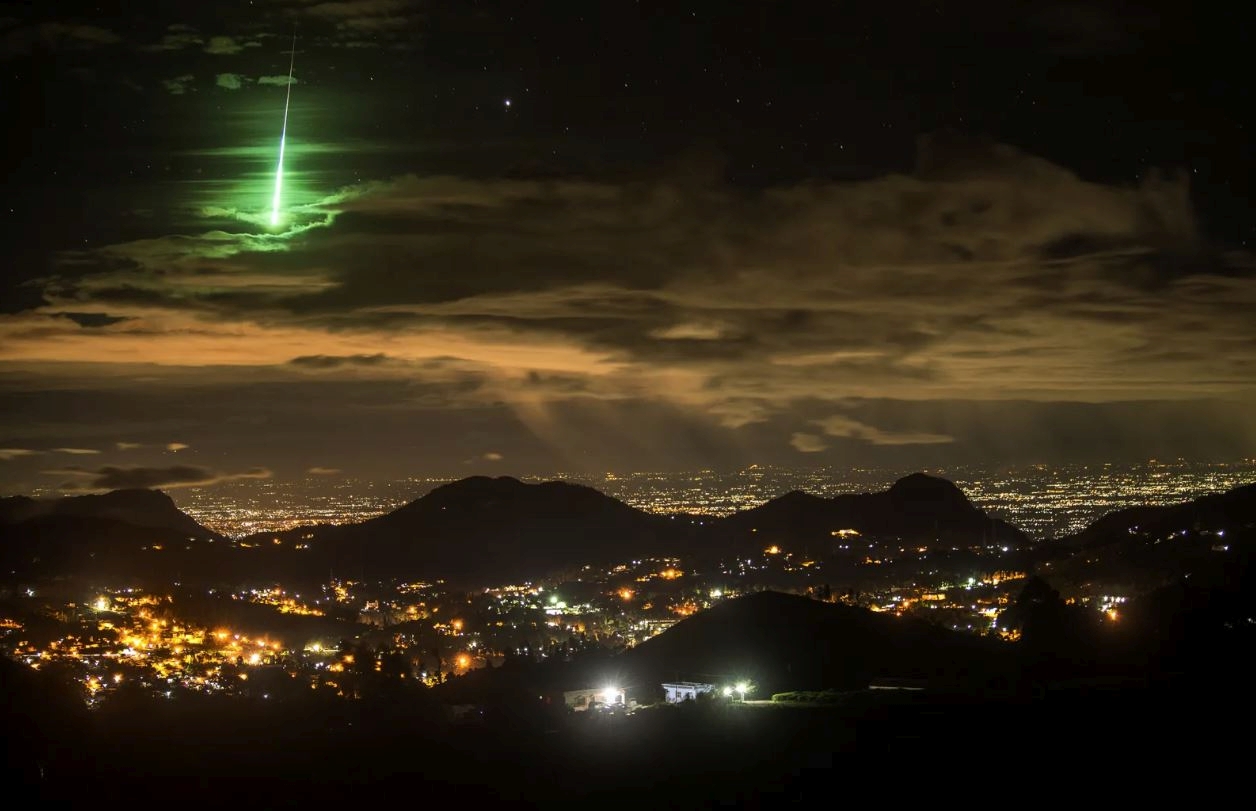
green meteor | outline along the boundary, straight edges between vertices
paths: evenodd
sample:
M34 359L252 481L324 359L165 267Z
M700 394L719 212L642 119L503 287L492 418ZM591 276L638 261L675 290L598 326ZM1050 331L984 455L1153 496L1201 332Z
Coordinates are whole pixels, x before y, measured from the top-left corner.
M291 92L294 61L296 36L294 32L290 62L284 112L276 174L270 221L272 226L278 226L280 219L280 209L283 175L283 166L286 138L286 132Z

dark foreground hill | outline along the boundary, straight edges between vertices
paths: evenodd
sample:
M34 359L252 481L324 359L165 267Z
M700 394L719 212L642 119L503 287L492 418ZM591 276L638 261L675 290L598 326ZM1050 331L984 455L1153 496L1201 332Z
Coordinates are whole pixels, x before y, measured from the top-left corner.
M760 696L783 690L862 689L878 678L918 680L936 686L990 684L1011 670L1007 647L989 639L959 633L921 621L872 612L864 608L823 602L796 595L767 591L724 602L684 621L622 655L617 665L634 683L653 684L671 680L705 681L726 684L747 678L759 686Z
M535 666L511 665L471 673L439 688L454 703L508 703L536 693L559 696L563 691L620 684L631 698L646 704L661 699L663 682L686 681L707 682L721 687L743 681L754 683L756 698L768 698L774 692L798 690L865 690L875 681L907 681L936 690L991 693L1018 689L1015 676L1019 664L1013 647L990 638L958 633L929 623L779 592L763 591L732 599L682 621L652 639L616 655L598 653L564 662L548 660Z

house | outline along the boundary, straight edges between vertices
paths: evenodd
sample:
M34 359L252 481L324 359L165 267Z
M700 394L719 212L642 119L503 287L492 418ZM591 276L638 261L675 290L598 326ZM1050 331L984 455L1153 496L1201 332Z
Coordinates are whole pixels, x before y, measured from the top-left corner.
M678 703L688 700L696 700L700 694L710 693L714 691L714 685L709 683L687 682L662 683L666 703Z
M575 711L585 711L596 707L606 709L627 707L625 690L617 687L604 687L565 691L563 695L565 705Z

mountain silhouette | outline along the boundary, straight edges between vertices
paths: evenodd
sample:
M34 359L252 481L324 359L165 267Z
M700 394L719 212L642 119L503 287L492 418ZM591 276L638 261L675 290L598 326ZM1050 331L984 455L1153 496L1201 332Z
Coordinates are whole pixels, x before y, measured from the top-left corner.
M1047 567L1053 582L1074 591L1093 591L1103 588L1128 597L1188 578L1219 581L1239 571L1256 549L1256 483L1172 505L1129 507L1104 516L1079 533L1058 542L1071 555Z
M981 511L950 481L916 472L881 492L821 497L796 491L724 518L650 514L588 487L562 482L526 483L514 478L476 476L445 484L387 514L352 524L311 526L229 540L198 524L161 491L131 490L50 500L0 498L0 565L15 576L116 572L129 577L178 575L186 581L229 583L262 579L325 582L329 574L346 578L445 580L451 585L478 587L576 572L583 566L647 557L682 556L709 562L758 551L776 543L821 558L850 543L843 530L858 532L861 542L905 543L939 549L1000 545L1032 548L1022 531ZM1217 533L1256 527L1256 484L1177 505L1133 508L1107 515L1076 536L1052 545L1051 580L1074 577L1080 582L1131 571L1149 589L1188 572L1203 559L1213 560L1225 542Z
M389 513L360 523L304 528L284 533L264 533L250 539L262 543L275 537L305 540L323 565L348 577L426 577L481 584L540 576L554 570L671 550L672 532L667 519L641 511L588 487L555 481L531 485L510 477L477 476L447 484Z
M886 491L878 493L846 494L825 498L795 491L725 519L725 525L742 533L753 531L763 543L782 542L826 543L840 530L854 530L860 534L886 540L895 539L923 545L969 546L995 544L1023 545L1029 542L1027 536L1011 524L990 517L970 502L961 490L949 481L921 473L915 473L899 480Z
M203 547L209 542L226 540L178 509L169 495L157 490L129 489L100 494L41 500L19 497L0 500L0 569L21 576L63 576L90 573L104 581L116 579L138 582L139 577L154 582L191 570L191 561L186 554L193 544Z
M111 520L139 527L166 530L190 536L209 537L215 534L178 509L173 500L162 491L147 489L125 489L105 493L40 500L19 496L0 499L0 524L13 524L45 517L64 517Z

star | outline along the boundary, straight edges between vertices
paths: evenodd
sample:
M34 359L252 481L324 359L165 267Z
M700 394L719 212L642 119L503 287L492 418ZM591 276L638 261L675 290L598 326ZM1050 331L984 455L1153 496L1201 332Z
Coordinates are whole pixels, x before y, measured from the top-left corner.
M512 104L512 100L508 98L504 100L504 105L506 108L510 108Z

